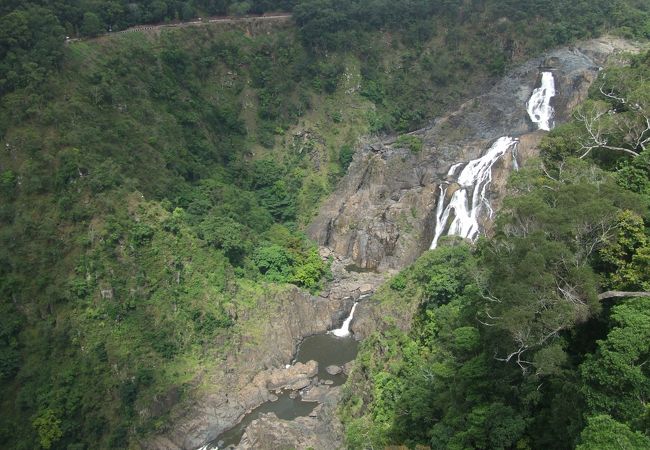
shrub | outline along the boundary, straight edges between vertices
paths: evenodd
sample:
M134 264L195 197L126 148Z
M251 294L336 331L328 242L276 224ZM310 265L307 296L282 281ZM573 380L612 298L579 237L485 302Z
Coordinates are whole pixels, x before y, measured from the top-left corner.
M423 146L423 142L421 138L416 136L410 135L402 135L398 137L395 143L396 146L402 148L407 148L414 153L418 153L422 150Z

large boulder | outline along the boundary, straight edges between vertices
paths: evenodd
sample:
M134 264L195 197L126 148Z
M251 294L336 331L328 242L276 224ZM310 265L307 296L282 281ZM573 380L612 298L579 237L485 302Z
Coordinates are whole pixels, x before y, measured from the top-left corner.
M283 388L287 388L295 390L303 388L310 384L310 378L314 376L318 373L318 363L312 360L306 363L297 363L291 366L283 368L273 369L262 372L255 376L252 384L258 386L271 390L275 390Z
M332 365L331 365L326 367L326 372L331 375L337 375L341 373L342 372L342 368L340 366Z

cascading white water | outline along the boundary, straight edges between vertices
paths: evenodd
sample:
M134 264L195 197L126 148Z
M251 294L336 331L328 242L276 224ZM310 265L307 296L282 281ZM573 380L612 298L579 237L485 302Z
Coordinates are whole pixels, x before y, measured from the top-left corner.
M354 315L355 310L359 302L355 302L351 310L349 315L342 324L341 328L335 329L330 331L330 333L338 337L345 337L350 335L349 327Z
M534 90L527 104L527 110L531 120L538 125L538 129L549 131L553 126L552 120L554 113L554 109L550 104L551 98L555 96L555 84L552 72L542 72L541 86Z
M480 214L484 207L488 208L491 217L492 211L486 197L487 189L491 180L491 169L495 162L509 150L514 151L518 142L515 138L506 136L498 139L483 156L467 163L457 178L458 188L453 194L448 204L444 206L448 186L440 186L440 193L437 206L435 235L430 248L435 249L439 239L446 230L448 235L455 235L474 240L480 231L479 222ZM448 177L453 177L459 165L455 164L448 172ZM453 212L453 220L447 230L447 224Z

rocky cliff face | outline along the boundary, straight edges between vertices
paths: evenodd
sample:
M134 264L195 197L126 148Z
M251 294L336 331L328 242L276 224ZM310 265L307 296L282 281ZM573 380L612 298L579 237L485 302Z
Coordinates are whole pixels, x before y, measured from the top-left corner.
M556 50L545 56L533 59L510 72L486 93L465 103L455 112L432 122L430 126L412 133L422 139L425 148L417 153L399 147L394 139L368 143L359 149L349 170L338 189L325 204L309 229L309 235L336 254L350 257L359 267L379 270L404 268L430 246L435 229L435 211L440 183L445 181L451 164L478 158L498 137L511 136L521 139L517 152L519 164L536 153L537 144L543 135L531 121L526 110L526 103L539 83L542 71L552 71L555 80L556 94L552 101L556 123L569 118L574 107L584 99L600 68L612 54L632 48L624 42L611 39L589 41L573 47ZM495 165L489 195L497 204L504 193L505 180L512 165L511 155L507 154Z
M245 327L238 334L240 338L236 348L231 351L221 370L211 374L202 384L207 386L191 405L183 404L182 409L175 412L174 428L164 435L158 436L144 444L145 448L162 450L195 449L216 438L219 434L235 425L249 411L272 398L272 391L283 388L291 389L293 384L303 379L307 379L316 373L317 366L300 364L284 369L293 357L295 347L305 336L324 331L340 321L352 300L339 297L328 299L312 296L296 288L271 291L258 301L259 307L251 317L241 317L237 320Z

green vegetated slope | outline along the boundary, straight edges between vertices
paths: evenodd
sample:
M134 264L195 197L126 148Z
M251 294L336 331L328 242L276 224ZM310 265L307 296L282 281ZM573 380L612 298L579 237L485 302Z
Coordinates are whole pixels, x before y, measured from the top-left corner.
M164 424L164 408L153 417L140 417L137 412L150 406L153 398L179 386L181 395L194 379L231 351L229 343L245 326L236 322L236 312L254 307L268 283L292 283L316 292L328 268L298 229L343 170L338 156L345 140L367 130L354 111L339 111L347 102L342 92L328 95L310 87L320 76L297 68L306 55L289 30L251 38L239 32L213 34L208 28L167 34L155 39L139 33L101 43L77 43L66 48L64 69L39 89L15 91L3 97L2 214L2 357L3 399L2 440L13 448L47 447L118 448ZM341 114L347 121L326 135L319 135L317 122L325 129L333 123L327 112ZM300 117L309 131L296 136L283 131ZM308 114L312 101L320 109Z
M405 333L386 320L382 331L365 340L346 388L342 410L349 448L379 448L391 444L422 445L437 449L564 449L650 449L650 366L650 297L628 295L598 299L602 291L650 292L650 128L647 121L650 116L650 52L631 59L631 66L608 70L596 82L588 101L580 107L574 122L553 131L543 140L541 157L510 177L510 193L498 215L493 236L472 247L449 237L441 248L426 253L412 266L395 277L373 297L385 309L399 311L414 302L420 305L410 330Z
M327 265L300 231L349 165L358 137L369 133L406 130L453 105L503 71L508 64L542 48L615 25L625 33L643 34L644 4L597 2L578 7L569 2L550 2L558 7L548 11L513 2L409 3L301 2L294 8L298 27L261 29L259 34L210 26L164 31L161 35L136 33L64 45L67 11L97 14L98 2L3 2L0 30L0 128L3 137L0 158L0 443L3 448L124 448L165 427L170 406L189 399L204 375L221 362L250 324L237 313L255 309L264 291L285 289L288 282L316 292L327 276ZM585 23L562 16L567 33L541 26L539 35L526 32L530 23L546 24L560 12L584 11ZM168 2L133 2L123 6L161 7ZM502 20L506 6L516 13ZM403 11L397 21L390 10Z

